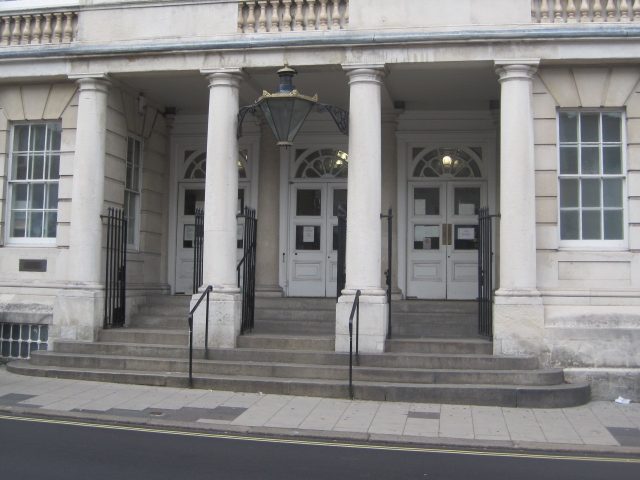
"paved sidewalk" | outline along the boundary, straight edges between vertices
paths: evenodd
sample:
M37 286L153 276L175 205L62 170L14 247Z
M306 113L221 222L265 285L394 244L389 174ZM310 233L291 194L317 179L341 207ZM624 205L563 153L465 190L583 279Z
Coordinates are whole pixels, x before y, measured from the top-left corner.
M586 406L561 409L542 409L487 407L458 405L380 402L205 390L195 390L21 376L7 372L5 366L0 366L0 413L49 415L80 419L226 432L291 436L346 440L407 443L428 446L483 447L510 448L640 456L640 404L620 405L610 402L592 402Z

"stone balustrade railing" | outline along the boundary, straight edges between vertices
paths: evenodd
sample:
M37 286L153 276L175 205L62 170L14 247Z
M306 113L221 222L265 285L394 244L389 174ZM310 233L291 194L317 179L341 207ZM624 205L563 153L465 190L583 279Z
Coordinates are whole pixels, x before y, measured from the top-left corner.
M640 22L640 0L532 0L531 14L533 23L583 23L606 22Z
M0 46L70 43L74 41L76 36L77 12L62 12L33 13L16 15L4 15L0 17Z
M345 29L348 24L348 12L349 0L245 0L239 1L238 10L238 32L247 33L302 31L320 31Z

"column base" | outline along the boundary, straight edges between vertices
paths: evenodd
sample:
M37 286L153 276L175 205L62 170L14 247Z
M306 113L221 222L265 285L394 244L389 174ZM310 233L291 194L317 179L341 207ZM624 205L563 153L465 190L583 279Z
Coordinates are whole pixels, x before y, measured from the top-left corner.
M544 342L544 308L540 294L537 290L507 290L501 289L496 292L494 302L493 327L493 352L497 355L532 355L538 357L544 364L548 356Z
M52 324L50 334L51 340L62 339L66 340L97 341L98 333L103 326L104 320L104 288L100 286L65 290L57 295L54 303Z
M359 353L384 353L388 326L388 306L385 295L363 295L360 298ZM339 352L349 352L349 318L355 296L351 294L344 294L339 298L336 308L336 327L335 350ZM353 347L355 352L356 332L356 318L354 314L353 325Z
M237 344L237 339L240 333L241 323L241 312L242 304L240 292L226 291L212 291L209 298L209 313L208 346L212 348L235 348ZM194 313L193 326L193 342L194 348L204 348L206 327L206 298ZM201 293L197 293L191 298L190 310L200 298Z

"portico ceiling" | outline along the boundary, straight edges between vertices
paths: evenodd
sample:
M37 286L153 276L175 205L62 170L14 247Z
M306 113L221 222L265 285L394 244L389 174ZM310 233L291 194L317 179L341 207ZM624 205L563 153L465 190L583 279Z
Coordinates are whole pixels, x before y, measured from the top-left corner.
M397 64L389 66L383 91L383 109L403 104L406 110L483 110L488 108L489 101L499 99L499 85L491 63L460 63L409 65ZM179 114L206 114L208 109L208 90L206 77L198 72L177 73L134 74L117 74L115 78L137 91L144 93L153 102L166 107L176 107ZM320 102L348 108L349 90L347 76L340 66L312 67L295 67L299 73L293 81L300 92L309 95L318 94ZM240 103L244 105L252 103L264 90L273 91L277 88L276 68L264 69L248 69L240 90Z

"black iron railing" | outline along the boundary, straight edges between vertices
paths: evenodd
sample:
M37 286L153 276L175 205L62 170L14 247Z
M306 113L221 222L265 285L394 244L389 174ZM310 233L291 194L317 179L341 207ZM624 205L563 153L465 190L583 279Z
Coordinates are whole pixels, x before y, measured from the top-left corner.
M388 322L387 339L392 339L392 325L391 318L392 314L391 309L392 274L392 238L393 224L392 226L393 218L392 209L389 208L387 215L381 214L381 218L387 218L387 268L385 272L386 288L386 292L388 307Z
M198 301L190 311L188 317L189 339L189 388L193 388L193 373L192 375L193 367L193 320L194 314L202 302L206 297L205 327L205 335L204 340L205 350L205 358L208 358L208 346L209 302L209 296L213 286L209 285L202 293Z
M479 221L478 228L479 232L478 237L478 333L483 336L492 338L493 334L493 297L494 293L493 286L493 219L499 215L490 215L488 207L481 207L478 216Z
M338 235L337 242L337 277L336 300L337 302L343 289L344 289L346 281L346 232L347 230L346 215L343 205L338 205L338 216L337 214L338 221L337 231Z
M197 293L203 282L203 256L204 234L204 209L195 209L195 216L194 235L193 246L194 253L193 262L193 294Z
M359 299L361 294L361 290L357 290L354 299L349 319L349 372L349 394L351 399L354 399L353 378L353 358L354 354L353 349L353 319L355 314L356 318L355 345L355 350L356 364L359 365Z
M255 282L257 225L256 210L249 207L245 207L242 214L237 216L244 219L243 252L243 256L237 266L237 278L238 286L241 290L242 300L242 313L241 334L254 329L255 296Z
M107 211L107 215L100 218L106 219L107 225L106 252L105 285L104 322L104 328L111 328L124 326L126 317L126 260L127 238L127 220L122 210L110 207Z

